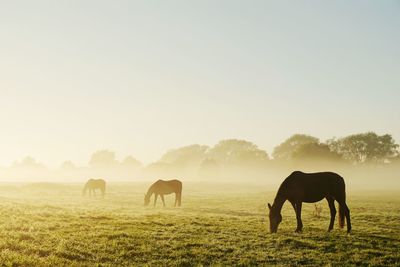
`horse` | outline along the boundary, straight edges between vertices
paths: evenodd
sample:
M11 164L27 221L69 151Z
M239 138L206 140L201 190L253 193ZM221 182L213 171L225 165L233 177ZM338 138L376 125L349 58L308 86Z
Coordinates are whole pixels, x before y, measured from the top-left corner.
M330 209L330 223L328 228L328 232L332 230L333 228L336 212L334 201L336 200L339 204L339 227L344 228L346 218L347 230L349 234L351 230L350 211L346 203L345 183L343 178L338 174L331 172L303 173L299 171L295 171L288 176L282 183L279 188L276 196L272 205L268 203L269 212L270 230L271 233L276 233L278 229L278 226L282 220L281 211L282 207L286 200L290 202L296 212L297 226L295 232L301 232L303 227L301 216L302 202L309 203L314 203L326 198Z
M103 198L105 194L106 184L105 180L101 179L89 179L86 183L83 189L82 194L84 197L86 194L87 190L89 190L89 196L93 195L91 194L95 195L95 191L96 189L100 189Z
M150 202L150 198L154 192L155 197L154 200L154 205L155 207L156 203L158 195L160 195L164 208L165 206L164 195L166 194L170 194L175 193L175 205L174 205L176 208L176 205L181 206L182 186L182 182L178 180L174 179L175 180L169 180L165 181L163 180L159 180L152 184L145 195L144 200L144 206L148 206Z

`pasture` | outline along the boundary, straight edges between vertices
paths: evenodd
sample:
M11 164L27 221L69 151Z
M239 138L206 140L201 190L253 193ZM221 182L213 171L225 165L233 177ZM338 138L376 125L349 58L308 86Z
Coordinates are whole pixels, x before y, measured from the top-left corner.
M400 265L400 191L347 191L347 198L352 217L353 231L349 236L344 229L339 229L336 221L334 231L327 233L330 215L326 201L321 201L322 211L319 218L314 215L314 204L303 204L303 233L294 233L296 223L294 211L289 203L285 204L282 212L283 220L277 234L269 234L266 203L273 201L277 187L232 185L212 185L204 183L184 183L181 208L173 208L174 195L165 196L167 207L163 208L160 199L157 207L143 207L143 199L149 183L109 183L105 199L81 196L82 184L0 184L0 191L0 263L6 266L198 266L300 265L320 266L369 265Z

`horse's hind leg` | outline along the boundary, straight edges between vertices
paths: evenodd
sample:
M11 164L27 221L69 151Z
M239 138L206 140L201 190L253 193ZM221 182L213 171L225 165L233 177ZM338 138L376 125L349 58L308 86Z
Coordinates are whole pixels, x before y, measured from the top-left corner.
M158 197L158 194L155 194L154 202L154 206L156 206L156 202Z
M177 197L178 199L178 207L182 206L181 205L182 197L182 193L179 193Z
M160 196L163 203L164 208L165 206L164 196L162 193Z
M336 214L336 210L334 202L334 198L330 196L329 196L325 198L327 199L330 210L331 217L329 226L328 231L330 231L332 230L334 226L334 222Z
M339 202L340 207L338 208L343 209L343 212L346 219L347 228L347 232L350 233L352 226L351 228L350 211L345 201L340 201L342 202Z
M175 207L178 205L179 208L181 205L181 193L175 193Z
M350 233L351 231L351 225L350 212L349 208L348 208L346 203L344 204L345 206L347 211L345 212L347 225L347 232Z
M181 204L181 201L182 193L179 193L178 196L178 205L180 208Z

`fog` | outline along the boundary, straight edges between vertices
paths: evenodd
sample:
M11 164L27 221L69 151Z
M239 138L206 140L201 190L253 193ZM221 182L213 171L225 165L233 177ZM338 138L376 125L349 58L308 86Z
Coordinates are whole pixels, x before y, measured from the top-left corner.
M398 146L390 135L379 135L369 132L321 142L318 138L310 136L297 134L292 136L276 147L270 156L268 152L258 148L256 144L245 140L231 139L223 140L213 146L195 144L169 150L162 155L158 161L145 165L131 155L119 160L113 150L99 150L90 155L86 165L80 166L70 161L66 161L57 168L48 168L45 164L29 156L16 161L12 165L0 168L0 181L8 183L37 183L41 182L60 183L83 183L90 178L101 178L110 183L127 182L142 182L149 183L158 179L179 179L185 182L212 184L242 184L260 186L265 190L276 190L280 183L292 172L296 170L308 172L333 171L344 177L348 191L367 190L396 190L400 188L400 162L398 152Z

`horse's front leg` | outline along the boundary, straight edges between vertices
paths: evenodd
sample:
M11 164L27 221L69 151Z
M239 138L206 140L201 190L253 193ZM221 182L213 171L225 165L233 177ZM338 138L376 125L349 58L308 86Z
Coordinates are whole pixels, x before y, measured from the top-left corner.
M297 233L302 231L303 226L301 218L301 216L302 202L297 202L295 205L296 216L297 222L297 227L295 231L296 233L297 231Z
M294 202L289 200L289 201L291 204L295 212L296 212L296 206Z

